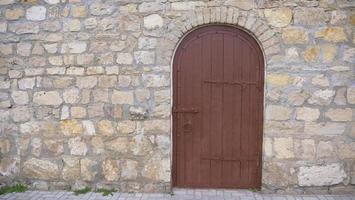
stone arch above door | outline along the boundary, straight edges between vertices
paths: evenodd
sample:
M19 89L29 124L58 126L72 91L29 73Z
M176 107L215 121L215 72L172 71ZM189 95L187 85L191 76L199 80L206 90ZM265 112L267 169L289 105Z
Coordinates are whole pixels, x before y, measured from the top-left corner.
M213 24L223 24L237 27L247 32L255 38L263 52L266 65L270 60L271 56L280 53L280 37L276 35L275 31L267 24L263 17L253 11L246 11L233 7L204 7L189 11L169 23L165 38L171 42L165 43L161 43L165 50L169 49L169 52L164 52L158 48L159 51L172 60L174 52L182 38L188 33L198 27ZM170 57L166 55L170 53Z

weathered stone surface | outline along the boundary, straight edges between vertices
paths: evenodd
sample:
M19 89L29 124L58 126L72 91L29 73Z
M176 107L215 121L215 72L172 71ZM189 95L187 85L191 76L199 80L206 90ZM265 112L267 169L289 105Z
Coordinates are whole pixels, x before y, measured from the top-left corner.
M95 135L96 133L95 127L92 121L88 120L84 120L83 122L82 120L83 128L83 133L87 135Z
M93 148L92 150L94 153L95 154L100 154L104 152L105 151L104 146L103 140L99 137L93 137L91 140L91 144Z
M347 99L348 103L353 104L355 104L355 87L349 87L347 90Z
M282 34L282 38L285 43L290 44L304 44L308 43L309 37L308 39L308 35L305 31L305 29L293 27L292 28L288 28L283 31Z
M148 29L162 28L160 27L162 27L164 22L163 23L163 19L160 15L156 14L151 14L153 15L149 15L145 17L144 18L144 27Z
M320 47L318 46L314 46L307 48L303 53L303 57L305 61L310 63L318 61L320 54Z
M63 157L63 161L64 165L63 167L62 176L64 180L76 180L80 178L80 162L79 158L72 157L68 156L64 156L66 157Z
M43 6L33 6L29 8L26 11L26 18L29 20L36 21L40 21L45 19L46 17L46 8Z
M266 119L273 120L286 120L290 119L291 115L291 111L292 111L290 108L281 106L273 105L269 105L266 109Z
M17 34L23 34L34 33L34 34L39 32L39 25L32 22L15 22L17 23L13 23L8 26L9 31L13 32Z
M169 181L170 179L170 159L168 158L162 159L156 158L152 158L154 159L149 160L144 167L142 174L143 176L154 181L161 180L165 181Z
M125 180L135 180L137 178L138 174L138 162L131 160L126 160L126 161L122 166L121 174L121 178Z
M61 49L61 53L72 53L77 54L82 53L86 51L87 46L86 42L82 42L78 41L78 42L65 43L63 44Z
M97 123L98 134L101 134L105 136L110 136L114 133L114 129L111 121L107 120L102 120Z
M117 181L119 179L120 175L119 161L115 160L107 159L103 161L102 166L102 173L107 181Z
M72 120L64 120L60 122L60 128L62 133L67 136L73 136L81 134L83 130L83 125L76 120L74 119Z
M78 77L77 79L77 83L76 85L80 88L92 88L96 86L98 81L97 82L97 78L94 76L89 76L85 77Z
M306 123L304 132L307 134L315 135L334 136L339 135L344 133L345 129L345 124L343 123L334 123L329 122L325 123Z
M4 177L10 177L15 175L18 174L19 170L19 159L15 158L2 158L0 164L0 174Z
M56 91L42 91L34 93L33 98L33 102L38 104L41 105L52 105L56 106L61 104L63 101L58 92Z
M331 119L333 121L351 121L352 119L352 109L350 108L347 108L343 109L329 109L325 114L326 117Z
M79 93L80 91L78 89L74 88L70 89L68 89L63 92L63 98L64 102L71 104L77 103L78 102L80 98Z
M315 121L319 118L320 114L319 110L317 109L306 107L301 107L303 108L298 108L296 111L296 119L300 120L309 121Z
M326 142L328 141L321 141L318 143L317 150L317 157L322 158L330 157L334 156L334 150L333 145L330 141Z
M28 93L24 91L12 91L12 92L11 96L15 104L21 104L19 105L27 104L29 101Z
M169 131L170 129L170 125L169 120L146 120L148 121L144 121L144 125L145 131L150 132L154 132L156 133L161 132L165 133Z
M150 51L136 51L138 52L134 52L134 56L136 63L141 64L153 64L155 61L155 53Z
M314 26L321 25L325 24L329 17L323 8L300 8L300 9L296 9L294 13L294 23L297 24L309 26Z
M59 177L59 170L58 166L54 163L46 160L43 160L35 158L31 158L31 159L25 161L23 165L24 166L22 170L23 170L24 175L28 178L33 178L37 179L48 180L55 179Z
M54 155L60 155L64 152L64 148L63 141L55 139L46 139L48 140L44 140L43 142L45 146L45 150L46 149L51 153Z
M266 9L264 12L264 14L269 24L275 27L284 27L288 25L291 21L292 17L292 10L288 8L280 8L276 9Z
M117 56L116 62L119 64L132 64L133 60L133 58L131 54L127 53L118 53Z
M69 139L68 144L70 150L70 154L73 155L80 155L82 156L86 155L87 151L88 151L86 143L82 141L80 137L75 137L77 138L73 138Z
M347 41L347 37L345 33L343 28L341 27L330 27L322 29L315 33L315 36L323 39L330 42L343 42Z
M148 87L162 87L169 86L170 84L170 79L169 77L165 75L147 74L146 75L144 74L142 78L143 78L145 86Z
M347 62L351 63L355 63L355 48L347 47L346 47L344 51L343 58L344 61Z
M93 15L99 15L97 16L104 15L108 15L112 14L115 10L115 8L114 6L110 4L106 4L101 1L98 1L90 5L90 13Z
M290 92L288 95L288 103L292 105L298 106L303 104L309 96L309 94L307 92L303 91L293 91L295 92Z
M115 104L127 104L132 105L134 102L133 92L131 91L120 91L114 90L112 96L112 103Z
M293 79L293 78L286 74L268 74L266 80L267 78L267 84L271 84L269 85L277 87L280 86L286 86L292 83Z
M97 162L87 158L85 158L80 160L80 168L81 176L82 180L87 181L92 181L95 177L97 173Z
M312 95L310 99L308 99L308 102L311 104L322 105L326 105L330 104L333 99L334 95L335 95L335 91L327 89L323 90L318 90L312 93Z
M294 157L293 140L290 136L289 138L274 138L274 149L276 158L281 159L287 159L292 158Z
M6 19L11 20L16 20L24 16L24 12L23 8L19 7L18 8L8 9L5 10L5 15Z
M106 148L112 151L120 153L127 153L128 151L127 147L128 145L128 139L125 137L119 137L110 141L109 141L105 144Z
M86 6L73 6L71 9L72 16L75 17L85 17L87 13L86 8Z
M299 169L298 178L298 182L300 186L327 186L337 184L343 182L346 176L346 174L341 164L339 163L334 163L332 164L331 164L320 166L300 167Z
M223 4L230 6L234 6L244 10L250 10L256 7L255 1L253 0L228 0Z
M136 123L133 121L125 120L127 121L122 121L118 122L117 127L118 132L121 134L126 134L133 133L135 131L136 127Z
M316 76L312 78L312 83L313 85L317 85L320 86L325 87L329 86L329 82L327 77L322 74L318 75L316 75Z

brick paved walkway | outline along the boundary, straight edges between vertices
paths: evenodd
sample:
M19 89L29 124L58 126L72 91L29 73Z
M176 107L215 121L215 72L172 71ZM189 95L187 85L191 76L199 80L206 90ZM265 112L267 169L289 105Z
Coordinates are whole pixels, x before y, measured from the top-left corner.
M0 200L190 200L194 199L209 200L355 200L355 195L286 195L266 194L262 194L251 192L247 190L182 190L174 190L174 195L166 194L147 194L137 193L133 194L127 193L116 193L112 196L108 196L104 197L99 193L89 193L82 195L75 196L72 192L60 191L28 191L24 193L17 193L4 195L0 196Z

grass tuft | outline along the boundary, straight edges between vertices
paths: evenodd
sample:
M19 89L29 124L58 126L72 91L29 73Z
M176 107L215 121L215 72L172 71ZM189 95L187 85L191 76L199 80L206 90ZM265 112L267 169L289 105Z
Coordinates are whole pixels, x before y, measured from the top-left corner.
M85 194L91 191L91 188L89 187L85 187L85 188L77 190L74 190L74 194L76 195Z
M15 184L17 185L9 186L5 186L0 188L0 195L11 193L17 193L24 192L28 190L28 187L26 185L22 184Z
M101 193L102 193L103 196L108 196L109 195L113 196L113 193L118 191L115 189L109 189L101 188L99 189L98 189L94 192Z

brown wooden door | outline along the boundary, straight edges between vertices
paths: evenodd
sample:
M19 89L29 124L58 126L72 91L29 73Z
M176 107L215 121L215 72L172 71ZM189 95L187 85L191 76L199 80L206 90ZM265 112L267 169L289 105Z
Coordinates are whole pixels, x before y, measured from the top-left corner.
M259 188L261 184L261 158L263 110L263 97L264 67L262 53L256 41L244 31L232 27L215 25L199 28L185 37L179 46L174 58L173 71L173 185L177 187L208 188Z

